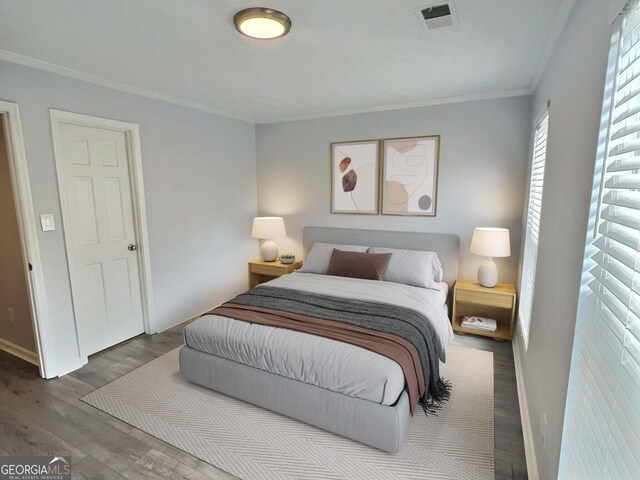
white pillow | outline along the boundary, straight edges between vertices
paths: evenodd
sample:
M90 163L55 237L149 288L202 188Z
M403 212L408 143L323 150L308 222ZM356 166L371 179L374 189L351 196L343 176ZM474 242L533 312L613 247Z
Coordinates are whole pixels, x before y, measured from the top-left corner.
M368 253L391 253L392 255L383 279L385 281L426 288L439 288L436 284L441 277L441 263L436 253L434 252L407 250L378 247L371 247Z
M365 253L370 248L367 246L343 245L316 242L313 245L304 262L303 267L298 270L300 272L307 273L326 274L329 265L330 259L334 249L338 249L343 251L358 252Z

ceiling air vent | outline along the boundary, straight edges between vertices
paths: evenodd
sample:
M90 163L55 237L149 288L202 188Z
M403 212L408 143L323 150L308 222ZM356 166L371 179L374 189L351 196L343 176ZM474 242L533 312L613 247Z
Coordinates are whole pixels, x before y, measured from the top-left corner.
M449 3L430 6L420 10L420 13L428 29L432 29L454 25L454 19Z

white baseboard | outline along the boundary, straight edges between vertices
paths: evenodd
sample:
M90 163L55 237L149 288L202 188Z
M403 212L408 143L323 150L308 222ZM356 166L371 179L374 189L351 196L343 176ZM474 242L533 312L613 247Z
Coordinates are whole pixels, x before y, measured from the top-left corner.
M520 344L517 337L512 341L518 396L523 435L528 475L529 480L539 480L539 476L531 423L529 412L528 403L523 376L522 365L520 359Z
M26 361L36 366L40 367L38 354L4 339L0 338L0 349ZM88 362L88 358L78 358L65 364L54 366L50 366L46 377L43 378L49 379L62 376L80 368Z
M221 305L221 304L216 305L216 306L209 308L201 313L189 318L182 320L177 321L177 322L164 327L160 330L157 330L147 334L154 334L163 332L171 329L183 323L199 318L208 312L217 307Z
M39 367L39 358L38 354L4 339L0 338L0 349Z

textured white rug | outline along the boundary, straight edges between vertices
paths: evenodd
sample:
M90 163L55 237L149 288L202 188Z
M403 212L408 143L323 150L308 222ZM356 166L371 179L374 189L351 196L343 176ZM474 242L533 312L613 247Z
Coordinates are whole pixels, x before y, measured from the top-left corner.
M440 373L453 384L451 399L438 414L426 417L419 408L412 420L406 442L399 454L392 455L184 381L178 370L178 348L85 396L82 400L225 471L243 479L463 479L494 479L494 436L493 353L462 347L450 347L447 352L448 361Z

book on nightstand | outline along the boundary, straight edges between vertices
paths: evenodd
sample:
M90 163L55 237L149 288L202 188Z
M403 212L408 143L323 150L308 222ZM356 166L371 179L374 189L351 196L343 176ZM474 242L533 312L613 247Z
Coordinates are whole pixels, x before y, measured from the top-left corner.
M475 316L465 316L462 318L461 325L462 327L481 330L488 331L496 331L497 327L497 323L495 319L488 318Z

